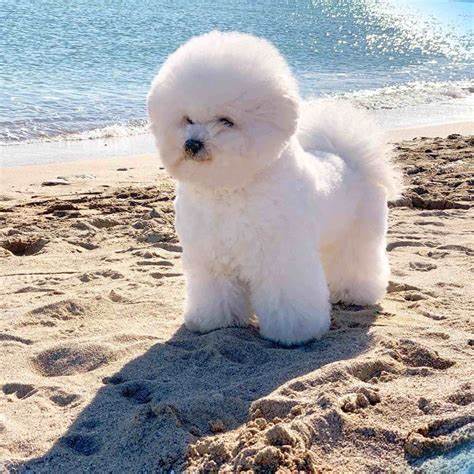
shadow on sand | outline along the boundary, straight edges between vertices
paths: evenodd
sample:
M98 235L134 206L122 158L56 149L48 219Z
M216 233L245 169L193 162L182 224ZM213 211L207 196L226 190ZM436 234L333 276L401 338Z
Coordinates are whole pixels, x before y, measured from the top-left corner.
M255 329L228 328L201 335L193 334L182 327L167 342L154 345L143 355L129 362L118 372L104 379L104 384L93 400L79 415L69 429L44 456L14 467L20 471L57 473L62 472L168 472L173 469L178 472L188 445L201 437L212 435L213 423L220 419L225 430L233 429L246 422L258 403L260 410L265 411L265 397L286 382L340 360L351 359L368 349L371 338L368 330L379 309L340 308L333 311L333 329L321 340L296 348L284 348L261 338ZM268 404L272 410L290 410L292 400L274 396L272 403Z

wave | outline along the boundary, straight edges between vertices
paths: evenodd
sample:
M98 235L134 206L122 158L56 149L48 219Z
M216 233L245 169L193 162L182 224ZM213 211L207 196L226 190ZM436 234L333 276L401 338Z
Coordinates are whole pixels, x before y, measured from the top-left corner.
M16 134L14 130L10 129L0 134L0 146L5 146L19 144L52 142L65 141L75 141L126 137L145 134L149 133L149 125L147 121L142 119L138 119L125 123L118 123L105 125L100 127L87 130L73 131L67 131L63 132L56 130L50 135L43 133L39 136L25 136L24 127Z
M465 99L471 96L474 92L474 81L440 82L415 81L402 84L388 86L376 89L355 91L339 94L331 94L332 97L337 97L349 100L357 105L371 110L390 109L395 109L427 104L438 103L442 104L457 99Z
M68 134L63 136L58 136L52 137L47 141L71 141L84 140L101 139L117 137L124 137L145 134L149 132L149 125L147 121L143 120L144 121L137 121L133 124L116 124L108 125L103 127L81 132Z

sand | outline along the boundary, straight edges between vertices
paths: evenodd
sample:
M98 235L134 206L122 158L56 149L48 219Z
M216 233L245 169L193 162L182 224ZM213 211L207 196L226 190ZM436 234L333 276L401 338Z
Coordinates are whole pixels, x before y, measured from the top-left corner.
M152 156L0 169L0 465L8 472L218 472L409 472L417 469L425 456L448 452L474 438L472 338L474 236L472 201L474 137L453 136L410 140L394 145L397 160L406 175L407 188L403 198L391 206L388 250L393 270L388 294L381 304L374 307L334 306L331 331L322 339L295 349L284 348L261 338L255 328L227 328L199 336L183 328L181 316L184 292L180 247L173 228L173 184Z

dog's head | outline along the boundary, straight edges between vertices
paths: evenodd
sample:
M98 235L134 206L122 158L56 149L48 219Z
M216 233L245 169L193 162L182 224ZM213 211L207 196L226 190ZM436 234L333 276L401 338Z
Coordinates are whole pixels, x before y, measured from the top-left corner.
M297 127L299 98L296 84L287 64L276 48L265 40L241 33L224 33L215 31L192 39L183 45L166 60L152 84L148 97L148 108L152 129L163 163L170 174L179 180L213 188L225 187L232 188L243 186L272 161L278 159Z

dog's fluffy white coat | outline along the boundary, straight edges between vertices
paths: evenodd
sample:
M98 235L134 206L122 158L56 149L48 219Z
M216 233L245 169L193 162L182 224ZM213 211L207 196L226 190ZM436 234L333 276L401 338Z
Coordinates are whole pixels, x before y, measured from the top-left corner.
M365 114L349 105L322 101L304 102L300 99L295 81L285 61L273 45L262 39L239 33L213 32L190 40L168 58L153 81L148 98L150 120L162 161L170 174L178 180L176 206L176 226L183 248L183 259L187 288L185 323L189 329L203 332L226 326L247 324L254 313L258 317L261 335L284 344L295 344L319 337L328 330L330 323L330 301L363 305L376 303L384 294L388 283L389 268L385 247L387 224L387 199L395 197L400 186L398 174L390 163L384 141L376 126ZM183 150L187 139L200 140L204 145L203 151L192 157ZM222 118L230 119L235 125L230 126Z

